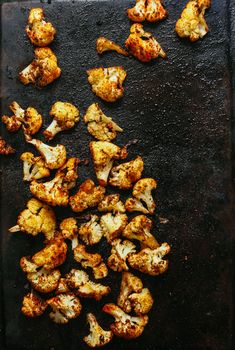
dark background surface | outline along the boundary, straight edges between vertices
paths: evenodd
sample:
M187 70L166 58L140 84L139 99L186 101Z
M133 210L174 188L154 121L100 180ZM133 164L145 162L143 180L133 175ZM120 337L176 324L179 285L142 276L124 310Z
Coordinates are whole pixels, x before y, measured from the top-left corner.
M146 64L111 53L99 58L95 51L95 41L99 35L104 35L123 45L131 26L124 12L134 1L86 2L56 2L45 6L47 19L52 21L58 32L56 39L51 46L57 55L63 73L59 80L42 90L21 85L17 79L17 73L33 59L33 49L23 32L31 2L2 6L2 78L1 83L2 113L9 113L8 106L11 101L15 100L24 107L32 105L44 115L44 130L49 123L48 113L52 104L59 99L71 102L78 106L82 115L91 103L98 101L105 112L121 125L125 131L114 142L122 146L131 139L138 139L139 143L129 149L129 160L139 154L143 156L145 163L144 176L152 176L160 180L157 195L157 213L154 219L154 231L160 242L167 241L172 247L169 272L159 278L142 277L154 295L155 304L150 314L150 320L141 338L130 342L115 339L107 349L166 350L232 350L232 253L234 246L234 227L231 173L231 157L232 91L231 86L235 47L230 30L233 7L228 12L229 2L214 1L206 16L210 31L203 40L193 45L178 38L173 31L174 25L186 1L182 1L182 7L175 1L165 1L170 15L166 21L155 25L146 24L145 27L154 33L168 54L168 59ZM88 349L80 340L88 331L84 316L88 310L95 313L102 325L108 325L112 319L100 312L104 303L116 300L120 283L120 274L110 273L106 281L113 287L111 295L100 302L82 300L83 310L82 315L65 326L56 325L49 320L47 315L35 320L26 320L20 311L22 297L30 289L19 267L20 256L32 254L44 245L42 237L31 238L22 234L9 235L7 230L16 223L17 214L23 209L30 194L28 187L22 180L22 165L18 158L23 151L34 150L24 142L23 133L9 134L2 126L2 133L17 150L17 155L1 160L2 178L1 208L2 270L3 274L2 287L3 324L1 330L7 349ZM85 73L86 69L101 66L123 65L127 72L124 98L113 105L102 102L92 94ZM89 157L88 144L91 140L82 121L72 131L57 135L52 144L62 143L66 146L69 156L77 156L84 159ZM79 184L86 178L94 174L91 166L79 168ZM72 266L80 268L70 257L62 271L67 272ZM106 256L110 253L103 241L97 248ZM167 217L170 222L164 226L159 224L158 216ZM69 215L69 211L58 210L59 218Z

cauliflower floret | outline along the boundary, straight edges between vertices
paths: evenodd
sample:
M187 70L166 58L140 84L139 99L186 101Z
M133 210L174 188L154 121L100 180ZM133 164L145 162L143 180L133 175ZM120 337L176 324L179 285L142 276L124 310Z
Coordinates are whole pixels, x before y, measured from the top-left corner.
M137 155L136 159L133 160L129 162L120 164L120 165L113 167L110 173L109 184L113 186L117 187L121 189L128 189L132 188L133 183L134 183L140 179L144 168L144 163L141 157Z
M101 239L103 235L103 233L102 229L100 225L97 221L99 220L99 217L96 215L91 215L90 221L87 222L81 225L79 229L79 238L87 245L93 245L99 242Z
M25 85L27 85L31 83L35 84L40 87L43 87L51 83L56 79L60 77L61 73L61 69L58 67L57 60L56 56L50 48L46 47L44 48L37 48L34 50L35 58L30 65L27 66L24 70L19 73L19 78L21 82Z
M150 292L148 288L143 288L141 292L137 293L132 293L128 298L129 301L134 311L137 315L147 314L151 309L154 301Z
M48 145L37 139L33 139L28 136L26 136L26 141L31 144L34 145L41 155L45 160L46 166L50 169L57 169L63 166L66 161L66 149L64 145L58 145L53 147Z
M28 201L27 205L27 209L23 210L18 217L17 224L8 230L11 232L16 232L21 231L34 236L40 233L44 234L46 239L49 240L53 238L55 234L56 228L56 219L54 211L47 205L33 198Z
M61 101L54 103L50 111L50 115L53 119L52 123L51 123L43 133L47 141L52 140L55 136L58 133L65 130L69 130L69 129L74 127L79 120L80 111L73 105L71 103L65 102L59 102Z
M134 7L130 9L127 10L128 17L134 22L142 22L145 20L146 14L146 0L136 0L136 3Z
M92 87L92 91L98 96L104 100L108 102L114 102L122 97L124 92L123 83L126 77L126 72L122 67L118 67L101 68L97 68L91 69L87 71L88 76L88 80Z
M161 0L147 0L147 4L145 16L147 21L152 22L156 22L164 19L167 17L168 13L163 5Z
M128 212L132 212L137 211L142 212L144 214L148 214L149 212L143 205L140 201L135 198L128 198L125 203L125 207Z
M108 266L113 270L118 272L130 270L129 269L126 261L129 255L134 253L136 252L135 245L131 242L127 240L121 241L121 239L116 239L112 241L111 246L112 244L111 254L109 258L108 259Z
M3 123L6 124L7 130L11 132L13 132L18 131L21 126L23 127L24 133L28 134L29 135L33 135L38 132L42 125L42 116L38 113L36 109L32 107L29 107L25 110L21 108L19 104L15 101L14 100L9 107L14 114L12 117L4 116L2 118Z
M155 209L156 205L154 201L151 193L152 191L153 190L157 188L157 183L154 179L150 178L143 178L145 179L141 179L134 185L133 190L133 196L139 200L141 200L146 204L148 209L148 213L153 214Z
M63 220L60 224L60 230L62 235L64 239L68 239L71 240L72 244L72 249L75 249L78 245L78 229L77 222L75 218L70 217Z
M182 38L189 38L190 42L194 42L205 36L209 30L206 22L204 16L206 9L210 7L211 1L209 0L194 0L188 2L185 8L182 13L180 19L176 23L175 30L178 35Z
M66 282L70 289L77 289L81 286L89 282L89 278L88 274L84 271L82 270L72 269L65 277Z
M106 116L102 111L98 103L93 103L93 104L89 106L84 117L84 122L89 125L87 127L88 131L92 136L101 141L110 141L117 137L117 132L121 132L124 130L118 126L115 122L113 122L112 118Z
M21 310L23 314L27 317L33 318L36 317L40 316L43 314L47 307L47 303L37 296L32 292L24 296Z
M74 250L74 258L77 262L81 264L84 269L88 268L88 267L92 268L92 269L95 279L98 279L106 277L108 273L108 270L100 254L96 253L97 254L93 254L86 252L86 249L84 245L78 245Z
M15 153L15 149L11 146L0 136L0 155L8 155L13 154Z
M61 324L65 324L69 322L69 320L77 318L80 314L82 309L82 306L79 299L72 293L63 293L65 294L60 294L46 301L48 305L52 308L52 312L48 316L56 323Z
M66 279L67 278L60 278L58 286L55 292L56 296L58 294L66 293L70 292L70 290L67 284Z
M99 55L107 51L115 51L120 54L126 56L130 55L122 48L122 47L116 44L112 41L104 37L99 37L96 42L96 49Z
M42 8L32 8L30 11L28 21L28 25L27 25L25 30L32 44L36 46L43 47L48 46L54 39L55 33L56 35L56 30L50 22L46 22L45 19L44 13Z
M134 24L131 26L130 33L131 33L126 41L125 45L132 55L142 62L148 62L160 56L163 58L166 58L166 54L163 50L160 45L150 32L146 32L144 31L143 26L142 24Z
M119 297L118 295L117 305L122 308L124 312L128 313L131 312L131 304L129 300L128 299L129 296L134 292L138 293L142 291L143 287L143 283L140 279L129 272L123 272L122 274L122 278L120 292Z
M81 212L87 209L87 208L91 208L97 206L98 204L103 198L105 194L105 188L101 186L95 186L94 182L90 179L88 179L80 185L78 192L73 196L70 197L69 202L71 207L74 212Z
M138 240L146 247L153 249L159 248L159 244L155 238L150 232L152 225L152 221L144 215L138 215L132 219L126 227L123 232L123 236L129 239L134 239Z
M146 248L135 254L131 254L128 258L128 262L132 268L136 269L144 273L154 276L164 273L168 268L168 260L163 260L163 257L170 252L170 247L167 243L163 243L157 248L153 250L149 248Z
M97 347L101 347L109 343L112 339L113 335L112 331L105 331L98 323L95 316L91 313L87 313L87 320L89 324L90 328L90 332L89 335L84 337L83 339L89 347L93 348Z
M98 206L98 210L101 212L113 212L114 214L117 213L125 213L126 210L125 209L124 205L120 199L120 195L118 194L112 194L104 197L104 199L100 202Z
M62 176L63 178L63 186L70 190L76 186L76 181L78 177L77 170L78 164L79 166L80 161L78 158L72 157L73 158L69 158L65 164L57 171L56 176Z
M114 239L120 236L123 231L125 228L128 222L128 218L126 214L122 214L118 213L115 215L111 214L113 213L108 213L100 217L100 224L103 230L104 234L104 235L109 243Z
M26 181L38 180L39 179L50 176L50 170L46 167L45 162L41 156L40 157L36 157L30 152L24 152L21 156L20 158L23 162L23 173L24 175L23 180Z
M127 314L119 307L114 304L107 304L103 306L103 311L111 315L115 318L115 322L110 325L110 327L112 331L117 337L121 337L127 339L133 339L139 337L142 333L144 329L144 328L148 322L148 317L147 315L143 315L136 317L131 316Z
M113 165L114 160L117 159L125 159L128 155L126 147L122 148L121 148L110 142L104 141L93 141L89 144L91 155L93 160L95 172L99 183L102 186L106 186L109 174Z

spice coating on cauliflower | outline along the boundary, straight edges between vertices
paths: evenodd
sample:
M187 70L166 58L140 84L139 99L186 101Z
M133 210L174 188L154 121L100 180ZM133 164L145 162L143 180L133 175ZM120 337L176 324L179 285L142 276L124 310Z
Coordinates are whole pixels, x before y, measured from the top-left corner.
M141 292L137 293L132 293L128 298L130 302L132 308L134 312L138 315L147 314L151 309L153 305L154 301L150 292L148 288L143 288Z
M102 216L101 215L100 224L104 233L104 235L109 243L116 238L120 236L126 226L128 222L128 218L126 214L122 214L118 213L114 216L112 213L108 213Z
M138 199L134 198L128 198L125 203L125 207L128 212L132 212L137 211L142 212L144 214L148 214L149 212Z
M109 343L112 339L113 335L112 331L105 331L98 323L95 316L91 313L87 313L87 320L89 324L90 328L90 333L86 336L83 339L89 347L93 348L97 347L101 347Z
M157 188L157 181L151 178L143 178L145 179L141 179L134 185L133 190L133 196L139 200L141 200L146 204L148 209L148 213L153 214L156 207L156 205L154 201L151 193L152 191L153 190Z
M163 5L161 0L136 0L136 5L132 8L127 10L128 17L134 22L142 22L146 20L150 22L156 22L162 20L166 18L168 14L164 6Z
M73 157L71 158L69 158L65 164L60 168L58 170L56 174L56 177L62 177L63 179L63 186L70 190L71 189L75 187L77 178L78 178L77 168L80 162L81 161L77 158Z
M131 242L127 240L121 241L121 239L116 239L111 242L112 247L110 256L108 259L108 266L113 270L119 272L123 271L127 271L130 269L129 268L126 261L129 255L134 253L136 252L135 245Z
M39 179L50 176L50 170L48 169L44 160L40 155L40 157L36 157L30 152L24 152L21 156L20 158L23 162L23 175L24 173L23 180L26 181L39 180Z
M115 51L119 54L126 56L128 56L129 55L123 48L112 41L104 37L99 37L96 42L96 49L98 53L99 54L103 54L104 52L111 51Z
M89 84L91 84L92 90L97 96L104 100L108 102L114 102L122 97L124 92L123 83L126 77L126 73L123 67L117 66L118 67L98 68L91 69L87 71Z
M63 220L60 224L60 230L63 238L71 240L72 244L72 249L75 249L78 245L78 229L77 222L75 218L70 217Z
M30 293L28 293L23 299L22 306L21 310L23 314L27 317L32 318L40 316L43 314L47 307L47 303L37 296L32 292Z
M69 320L76 318L80 315L82 308L82 306L79 299L72 293L63 293L65 294L60 294L46 301L48 305L52 308L52 312L48 316L56 323L61 324L65 324L69 322Z
M81 225L80 224L79 233L79 238L87 245L93 245L99 242L101 239L103 235L103 232L101 227L99 223L98 224L99 217L96 215L91 215L91 217L89 221Z
M146 15L146 0L136 0L136 3L134 7L130 9L127 10L128 17L134 22L143 22L145 19Z
M104 199L100 202L98 206L98 210L101 212L111 212L115 214L116 213L125 213L125 211L126 211L123 203L120 199L120 195L118 194L112 194L104 197Z
M0 136L0 155L8 155L13 154L15 153L15 149L11 146Z
M67 284L66 278L60 278L58 286L55 292L56 295L70 292L70 290Z

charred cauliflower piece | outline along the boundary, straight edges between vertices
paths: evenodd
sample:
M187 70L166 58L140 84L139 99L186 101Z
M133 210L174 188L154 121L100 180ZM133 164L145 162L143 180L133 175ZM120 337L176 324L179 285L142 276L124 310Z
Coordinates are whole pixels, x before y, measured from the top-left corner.
M103 230L104 234L104 235L109 243L116 238L119 237L125 228L128 222L128 217L124 214L116 213L118 214L114 215L112 213L108 213L100 217L100 224Z
M154 179L150 178L143 178L145 179L141 179L134 185L133 190L133 196L139 200L141 200L146 204L148 209L148 213L153 214L155 209L156 205L153 199L151 192L155 189L157 188L157 183Z
M125 203L125 207L128 212L133 212L138 211L143 213L144 214L148 214L149 212L138 199L134 198L128 198Z
M107 304L103 306L103 311L111 315L115 318L115 322L110 325L110 327L112 331L117 337L121 337L127 339L133 339L139 337L142 333L144 329L144 328L148 322L148 316L144 315L136 317L131 316L127 314L119 307L114 304Z
M205 36L209 30L206 21L204 17L205 11L211 4L211 0L195 0L193 1L189 1L186 6L182 13L180 19L176 23L175 30L178 35L182 38L188 38L192 42L194 42Z
M15 149L11 146L8 144L7 143L1 136L0 138L0 155L8 155L13 154L15 153Z
M147 0L147 5L145 15L146 20L150 22L156 22L164 19L167 17L168 13L163 5L161 0Z
M74 212L81 212L87 209L87 208L91 208L97 206L98 204L103 198L105 194L105 188L100 186L95 186L94 182L90 179L89 179L80 185L78 192L75 195L70 197L69 202L71 207Z
M93 348L97 347L101 347L109 343L112 339L113 335L112 331L105 331L98 323L95 316L91 313L87 313L87 320L89 324L90 328L90 332L89 335L84 337L83 339L86 344L90 347Z
M110 142L104 141L93 141L89 144L91 155L93 160L95 171L98 181L101 186L106 186L109 174L113 165L114 160L117 159L124 159L128 156L126 147L122 148L121 148Z
M77 158L73 157L71 158L69 158L65 164L57 171L56 176L62 177L63 179L63 186L70 190L71 189L75 187L77 178L78 178L77 168L80 162L81 161Z
M54 103L50 111L50 115L53 119L52 123L51 123L43 133L47 141L52 140L55 136L58 133L65 130L69 130L69 129L74 127L75 125L79 120L79 116L80 112L79 111L75 106L70 103L66 102L59 102L61 101Z
M96 42L96 49L98 53L99 54L103 54L104 52L111 51L115 51L119 54L126 56L130 55L120 46L116 44L112 41L104 37L99 37Z
M99 242L101 239L103 235L103 232L101 227L99 223L98 224L99 217L96 215L91 215L91 217L89 221L81 225L79 229L79 238L87 245L93 245Z
M123 83L126 77L126 73L123 67L117 67L101 68L97 68L91 69L87 71L89 84L91 84L92 90L97 96L104 100L108 102L114 102L122 97L124 92Z
M47 307L47 303L37 296L32 292L24 296L21 310L23 314L27 317L33 318L36 317L40 316L43 314Z
M125 213L126 210L125 209L124 205L120 199L120 195L118 194L112 194L104 197L104 199L100 202L98 206L98 210L101 212L113 212L114 214L117 213Z
M33 198L28 201L27 205L27 209L23 210L18 217L17 225L9 229L10 232L16 232L21 231L34 236L38 235L39 233L43 233L48 241L53 238L55 234L56 228L56 219L54 211L47 205L43 203L36 199Z
M160 45L150 32L145 32L142 25L142 24L134 24L131 26L130 33L131 33L127 40L125 44L127 48L131 53L132 55L142 62L149 62L154 59L155 59L159 56L163 58L166 58L166 54L163 50Z
M46 22L45 19L44 13L42 8L32 8L30 11L28 20L28 24L25 29L28 36L32 44L36 46L43 47L48 46L54 39L56 32L55 28L53 26L50 22Z
M72 244L72 249L75 249L78 245L78 229L77 222L75 218L70 217L63 220L60 224L60 230L62 235L64 239L68 239L71 240Z
M144 168L144 163L141 157L137 155L137 158L129 162L121 164L117 166L113 167L110 173L109 184L113 186L117 187L121 189L128 189L132 188L133 184L134 183L140 179Z
M137 293L132 293L128 298L132 308L134 312L138 315L147 314L151 309L154 301L150 292L148 288L143 288L141 292Z
M58 66L57 61L57 57L50 48L47 47L43 48L37 48L34 50L35 58L30 65L29 65L23 70L19 74L19 78L21 82L25 85L27 85L31 83L36 85L40 87L44 87L49 84L53 82L55 79L59 78L61 74L61 70Z
M46 166L44 159L40 156L41 157L36 157L30 152L24 152L21 156L20 158L23 162L23 173L24 175L23 180L26 181L38 180L42 178L50 176L50 171Z
M135 239L139 241L146 247L153 249L159 248L159 244L155 238L150 232L152 225L152 221L144 215L138 215L132 219L126 227L123 232L123 236L129 239Z
M164 273L168 268L168 260L163 260L163 257L170 252L170 247L167 243L163 243L157 248L153 250L149 248L146 248L135 254L131 254L128 258L128 261L131 267L140 271L147 274L154 276Z
M128 256L136 252L135 245L131 242L127 240L121 241L121 239L116 239L111 242L112 247L111 254L109 258L108 259L108 266L113 270L118 272L125 271L129 270L128 266L126 261L127 261Z
M93 103L93 104L89 106L84 117L84 122L89 125L87 127L89 133L94 137L100 141L110 141L117 137L117 132L121 132L124 130L118 126L115 122L113 122L112 118L106 116L102 111L98 103Z
M69 293L70 291L69 287L68 286L65 278L60 278L58 286L55 292L56 295L60 294Z
M128 17L134 22L142 22L145 20L146 14L146 0L136 0L136 5L132 8L127 10Z
M38 113L36 109L32 107L28 107L26 110L22 109L18 103L14 101L9 107L14 114L12 117L4 116L2 118L3 123L6 124L6 127L8 131L13 132L18 131L21 126L23 127L24 133L28 134L29 135L33 135L38 132L42 125L42 116Z
M82 307L82 306L79 299L72 293L63 293L65 294L60 294L46 301L48 305L52 308L52 312L48 316L56 323L61 324L65 324L69 322L69 320L77 318L80 314Z
M73 269L65 276L65 280L69 288L73 289L77 289L81 286L89 282L89 278L88 274L85 271L81 270Z

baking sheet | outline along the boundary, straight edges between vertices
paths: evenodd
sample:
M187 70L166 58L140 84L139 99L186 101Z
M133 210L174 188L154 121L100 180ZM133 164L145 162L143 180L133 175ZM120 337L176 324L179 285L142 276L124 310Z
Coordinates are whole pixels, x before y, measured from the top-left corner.
M95 51L95 41L99 35L104 35L122 45L129 33L130 22L124 13L132 1L86 1L62 2L54 1L50 4L39 4L45 8L47 19L52 21L58 32L56 39L51 46L57 55L63 73L59 80L42 90L23 86L17 79L17 73L33 59L33 49L23 31L32 2L4 4L2 8L2 72L1 83L2 113L10 113L7 107L13 99L25 107L31 104L44 115L43 131L49 123L48 111L56 100L66 100L77 105L83 115L90 103L99 102L104 111L122 126L125 131L114 141L120 146L135 138L140 142L129 149L129 160L139 154L144 158L145 166L144 176L152 176L160 180L157 195L157 212L154 218L154 231L159 241L167 241L172 247L169 272L158 278L143 277L144 282L150 289L156 300L150 315L150 320L142 337L130 342L115 338L106 349L129 349L167 350L232 349L232 297L231 284L232 262L232 231L233 225L231 196L231 68L229 57L229 41L228 2L215 0L206 16L210 30L205 39L193 45L179 39L173 31L174 25L186 1L165 1L170 14L166 21L155 25L146 24L145 28L154 33L169 56L167 61L159 60L148 65L110 53L99 58ZM86 311L93 311L103 325L108 325L112 319L101 312L102 306L107 302L116 300L120 283L120 275L112 272L106 282L113 287L111 295L100 302L83 301L83 311L80 317L63 326L56 325L49 320L47 315L35 320L27 320L20 312L22 298L30 289L19 267L19 257L35 252L43 246L43 237L31 238L22 234L10 235L7 230L16 223L17 216L31 196L27 186L22 180L22 165L18 158L22 152L34 149L25 144L22 133L10 134L2 126L2 133L17 150L17 155L1 160L2 179L1 190L1 219L2 285L3 327L4 341L7 349L88 349L80 339L89 332L85 319ZM124 98L112 105L103 102L93 95L87 82L85 70L93 67L121 65L127 70ZM81 121L74 130L59 134L51 144L62 143L66 146L69 156L77 156L84 159L89 158L88 145L90 138L84 125ZM95 179L91 164L80 168L78 185L91 174ZM71 258L61 271L66 272L73 266L79 267ZM158 216L166 217L170 222L164 226L159 224ZM109 254L104 241L99 247L104 256ZM59 217L66 217L70 211L58 210Z

